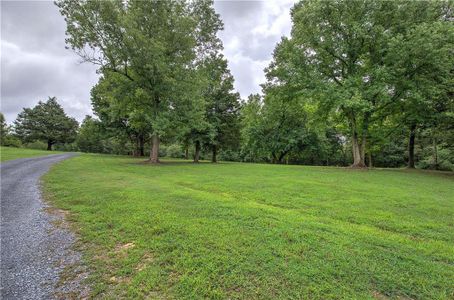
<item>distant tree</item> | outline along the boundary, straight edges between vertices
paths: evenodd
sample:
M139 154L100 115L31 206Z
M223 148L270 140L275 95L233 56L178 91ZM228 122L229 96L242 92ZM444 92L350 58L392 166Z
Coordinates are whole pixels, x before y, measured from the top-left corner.
M257 108L256 97L250 97L251 103L247 105L255 106L254 111L249 111L253 120L248 121L248 127L244 133L248 135L246 138L247 142L244 146L249 148L249 152L253 153L256 156L264 156L273 163L283 163L286 158L291 154L295 154L305 149L310 144L315 145L314 140L317 140L315 132L308 128L308 117L304 107L304 103L295 99L290 99L284 95L269 92L265 97L262 105Z
M95 114L99 119L105 129L107 134L113 137L123 137L128 140L133 147L131 152L136 156L144 156L144 147L146 142L149 141L152 129L144 103L148 100L134 82L130 81L123 76L114 72L104 71L98 83L92 88L91 95L92 106Z
M238 93L234 92L234 80L228 69L227 62L221 55L210 57L204 65L205 73L208 79L208 84L203 93L206 103L206 118L211 127L212 138L208 140L207 146L210 148L212 154L211 161L217 162L217 154L220 149L226 148L238 148L240 143L239 120L239 111L240 105Z
M9 133L9 128L6 123L5 117L4 117L3 113L0 113L0 145L4 145L4 142L6 138Z
M56 98L52 97L45 102L40 102L33 108L24 108L22 112L18 114L17 118L14 122L14 130L16 135L24 142L32 142L38 140L47 143L47 150L52 150L52 146L57 143L68 143L74 141L77 135L78 123L74 118L68 117L61 106L57 102Z
M83 152L100 153L104 153L105 151L103 144L103 140L105 139L105 135L102 129L100 122L94 119L90 116L86 116L82 122L79 131L78 136L77 134L76 144L79 150Z
M258 94L250 94L247 100L242 103L240 113L240 123L241 151L241 155L244 161L258 161L264 156L263 153L259 153L261 148L257 143L258 142L255 136L256 132L260 129L256 127L258 127L261 121L262 97Z
M14 136L12 130L11 126L7 125L6 121L3 114L0 111L0 145L3 146L20 147L23 145L22 144L18 137Z

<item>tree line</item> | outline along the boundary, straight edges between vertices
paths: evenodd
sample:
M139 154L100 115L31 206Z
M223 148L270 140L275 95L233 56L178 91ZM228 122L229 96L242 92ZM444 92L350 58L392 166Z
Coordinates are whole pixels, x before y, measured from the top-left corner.
M161 156L200 159L301 164L351 166L361 168L367 166L454 169L454 137L453 56L454 36L452 1L299 1L291 10L292 28L290 37L283 37L274 50L272 62L265 70L266 81L262 86L263 94L251 95L243 101L234 89L234 79L222 54L223 45L217 34L224 26L211 1L83 1L63 0L56 3L67 23L67 43L84 61L97 65L100 79L90 92L94 117L86 116L79 128L52 98L20 113L10 132L23 143L38 139L46 142L49 149L55 144L86 152L126 154L149 157L149 162L158 163ZM50 123L61 130L46 129Z

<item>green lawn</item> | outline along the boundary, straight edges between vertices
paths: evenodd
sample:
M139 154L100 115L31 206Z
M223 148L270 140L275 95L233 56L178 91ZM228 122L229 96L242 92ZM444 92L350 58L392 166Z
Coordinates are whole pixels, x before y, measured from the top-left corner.
M45 178L46 195L58 207L70 211L69 218L79 235L86 261L91 269L92 296L114 299L124 298L179 299L454 299L454 177L443 173L399 170L383 170L363 171L335 168L230 163L213 164L203 163L167 162L158 166L152 166L131 158L96 155L82 155L56 165Z
M57 151L53 151L39 150L22 148L6 147L0 146L0 161L14 160L15 159L32 157L48 155L53 154L63 153L64 152Z

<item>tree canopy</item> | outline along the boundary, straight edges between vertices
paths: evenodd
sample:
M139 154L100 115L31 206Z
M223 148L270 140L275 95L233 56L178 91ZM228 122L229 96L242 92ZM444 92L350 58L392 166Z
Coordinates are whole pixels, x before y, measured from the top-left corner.
M431 109L436 101L446 100L447 84L452 83L453 49L453 27L448 21L452 16L452 10L447 2L417 1L327 1L307 0L298 2L292 9L293 26L290 38L284 38L275 48L273 61L267 70L267 90L271 92L280 89L288 97L294 99L299 98L316 104L320 115L329 116L338 115L346 124L349 131L344 133L350 137L354 167L364 167L366 153L372 151L370 129L374 122L385 120L404 110L405 122L399 126L407 125L412 126L422 119L418 110L422 109L426 115L438 115Z
M158 163L161 156L193 158L194 162L209 158L214 162L221 160L363 167L416 167L454 170L454 93L453 86L454 44L453 9L451 1L343 1L306 0L297 2L291 10L292 29L289 37L283 37L274 49L271 63L265 70L266 82L262 84L262 92L242 100L235 90L234 83L218 32L223 29L223 22L214 9L212 0L188 1L94 1L58 0L56 4L67 23L67 45L85 61L98 66L99 82L90 90L94 117L85 117L73 147L83 151L149 156L149 162ZM34 140L45 141L50 149L55 144L73 141L77 127L74 120L67 117L54 98L20 113L12 128L2 122L2 144L18 144L11 134L16 134L26 144Z
M14 126L15 134L24 142L30 142L38 140L47 143L47 150L52 150L52 146L57 143L66 143L74 141L76 137L78 126L77 121L73 118L67 116L62 107L58 103L55 97L50 98L45 102L40 101L34 108L24 108L17 118L14 122Z

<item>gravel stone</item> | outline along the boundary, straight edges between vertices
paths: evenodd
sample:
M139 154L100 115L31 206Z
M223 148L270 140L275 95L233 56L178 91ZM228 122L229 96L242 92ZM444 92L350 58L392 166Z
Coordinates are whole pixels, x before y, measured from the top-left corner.
M72 249L76 239L73 233L63 226L60 226L65 222L63 213L54 212L43 200L40 191L40 177L47 172L52 164L71 157L76 154L69 153L33 158L19 159L5 162L0 164L1 180L1 234L0 239L1 287L1 299L62 299L64 294L80 295L80 291L85 290L81 283L86 276L86 269L78 270L79 274L72 279L60 281L60 276L65 269L80 264L80 254Z

